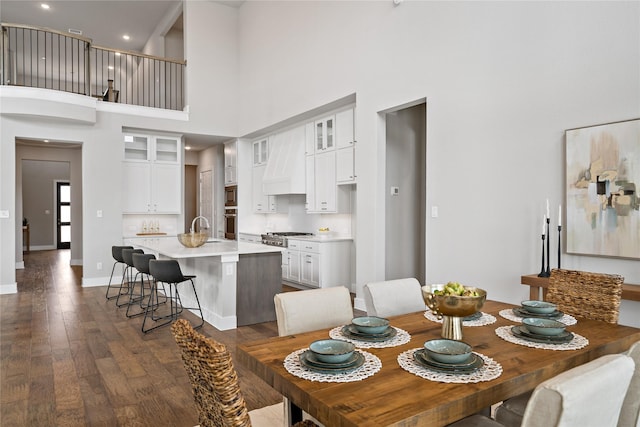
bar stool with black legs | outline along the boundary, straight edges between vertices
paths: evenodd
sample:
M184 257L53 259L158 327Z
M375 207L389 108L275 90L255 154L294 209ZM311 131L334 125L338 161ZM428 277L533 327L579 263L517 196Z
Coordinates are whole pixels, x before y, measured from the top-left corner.
M113 265L111 274L108 286L106 292L106 299L109 300L119 297L117 296L122 292L123 286L126 267L122 254L122 249L133 249L133 246L112 246L112 256L115 261ZM111 288L113 275L118 264L122 264L125 268L123 271L123 273L120 285L118 286L119 292L115 295L110 295L109 293Z
M141 291L139 297L130 298L126 313L126 317L133 317L145 314L146 306L148 305L151 293L153 287L152 282L154 280L150 274L149 267L149 260L156 260L155 255L151 254L137 253L131 253L131 255L133 266L137 271L136 277L140 274L140 287ZM135 313L130 312L132 306L137 304L140 308L140 311ZM145 295L145 290L148 290L147 295ZM147 285L145 288L145 276ZM166 299L160 303L165 303Z
M132 258L132 254L137 253L143 255L144 251L140 249L123 249L122 254L126 267L124 276L126 276L128 293L119 293L118 297L116 300L116 306L120 307L131 304L141 297L142 291L141 289L141 294L134 294L137 277L137 272L134 273L135 269ZM120 302L121 296L126 296L128 297L126 301Z
M142 332L146 333L159 327L167 325L175 321L183 310L183 309L199 311L201 320L195 328L199 328L204 324L203 313L199 301L193 279L196 277L191 275L184 276L177 260L149 260L149 269L151 274L155 280L152 283L152 288L150 298L145 310L145 316L142 325ZM178 285L186 282L190 282L197 307L183 307L178 289ZM160 283L169 285L168 294L165 291L165 295L169 304L168 310L158 310L158 284ZM153 321L152 326L147 328L147 321Z

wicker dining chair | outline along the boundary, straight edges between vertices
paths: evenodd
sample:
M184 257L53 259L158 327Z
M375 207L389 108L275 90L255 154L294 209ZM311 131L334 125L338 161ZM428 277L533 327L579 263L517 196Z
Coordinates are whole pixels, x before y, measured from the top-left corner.
M557 304L560 310L570 315L617 324L624 277L619 275L560 269L552 269L550 277L546 300Z
M185 319L178 319L171 327L175 339L181 351L182 359L190 380L199 416L200 427L229 427L270 426L274 425L274 420L261 419L264 413L269 413L262 408L254 411L248 411L245 401L241 392L237 374L230 354L225 345L202 335L194 330L190 323ZM277 425L284 425L284 410L281 403L272 406L279 408ZM301 421L295 427L314 427L315 423L308 421Z
M624 279L621 275L617 275L562 269L552 269L550 277L546 300L557 304L560 310L570 315L617 324L619 315L619 309ZM520 427L526 407L531 397L531 391L509 399L496 408L495 419L507 427Z

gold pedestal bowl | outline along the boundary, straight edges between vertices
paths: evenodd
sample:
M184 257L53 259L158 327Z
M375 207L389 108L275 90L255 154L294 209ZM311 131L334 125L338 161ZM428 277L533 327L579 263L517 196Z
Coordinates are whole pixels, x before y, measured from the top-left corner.
M478 292L478 296L439 295L432 293L436 290L442 290L444 285L439 284L435 285L428 285L422 286L422 295L425 303L434 314L443 318L442 337L447 339L462 340L462 318L470 316L481 310L486 300L486 291L482 289L473 287L466 287L464 288Z

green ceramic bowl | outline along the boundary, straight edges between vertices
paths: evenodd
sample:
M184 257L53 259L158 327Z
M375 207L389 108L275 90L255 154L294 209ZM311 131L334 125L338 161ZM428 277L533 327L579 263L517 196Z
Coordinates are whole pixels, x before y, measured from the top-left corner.
M434 339L424 343L424 348L431 358L438 362L449 364L457 364L466 362L470 358L472 351L472 347L468 344L461 341L446 339Z
M347 341L332 339L324 339L322 340L318 340L311 343L309 349L319 361L327 363L342 363L349 359L352 356L355 349L355 345Z
M362 317L357 317L352 319L352 323L357 330L362 333L369 334L379 334L384 332L388 329L389 325L389 321L384 318L373 316L366 316Z
M540 335L551 336L558 335L565 331L566 325L562 323L555 320L550 319L538 318L523 318L522 323L531 333Z
M527 300L521 302L521 306L527 311L531 313L542 314L550 314L557 310L557 306L554 304L549 302L534 300Z

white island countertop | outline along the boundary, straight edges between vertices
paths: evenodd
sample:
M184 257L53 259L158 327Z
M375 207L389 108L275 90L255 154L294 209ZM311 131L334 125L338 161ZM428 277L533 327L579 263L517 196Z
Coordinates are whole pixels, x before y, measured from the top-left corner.
M213 239L201 246L196 248L188 248L182 245L177 239L156 238L154 239L146 239L138 243L139 246L146 248L168 257L176 259L190 258L211 257L229 255L236 255L266 253L282 252L283 249L279 247L264 245L260 243L252 243L227 240Z

